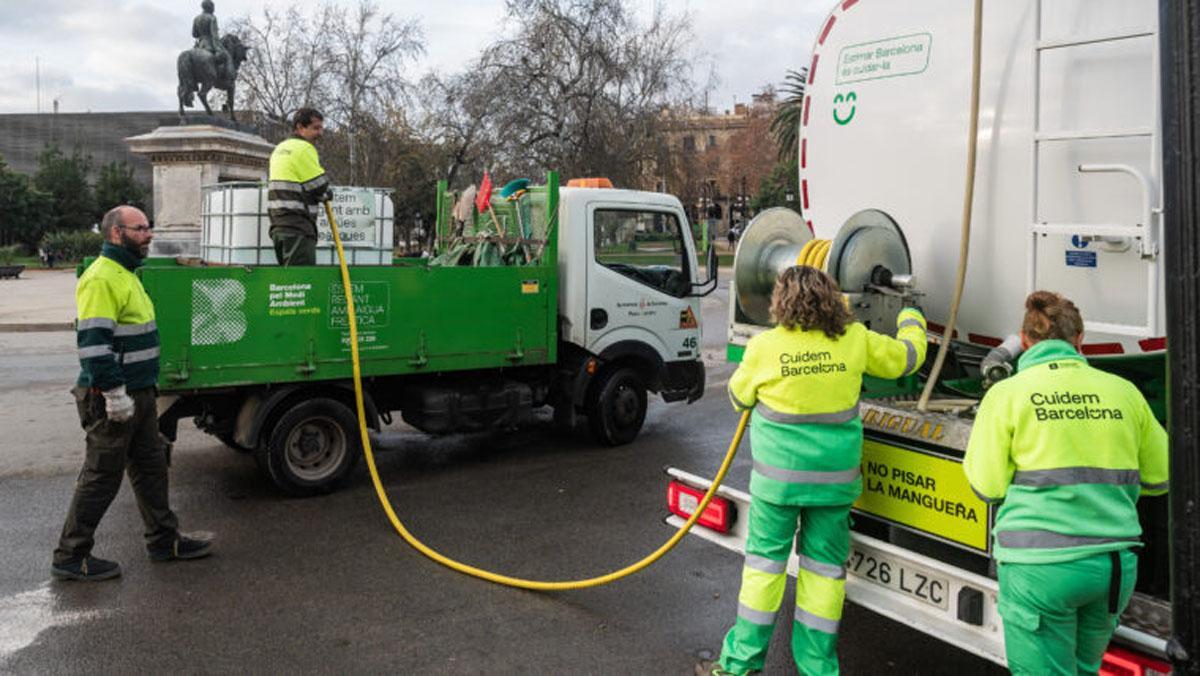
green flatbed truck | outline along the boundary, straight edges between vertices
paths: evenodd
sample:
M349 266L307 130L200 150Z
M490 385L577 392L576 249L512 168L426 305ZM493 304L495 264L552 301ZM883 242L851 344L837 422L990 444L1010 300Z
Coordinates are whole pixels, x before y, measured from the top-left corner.
M695 247L681 203L666 194L598 188L560 187L554 173L513 201L493 197L493 211L456 224L450 216L455 196L439 184L437 199L437 247L432 261L397 259L389 266L353 266L350 271L357 314L367 425L378 432L397 410L405 422L427 433L440 434L510 427L528 419L536 408L552 406L557 420L572 425L578 415L586 416L591 432L604 445L632 442L643 426L649 391L668 401L696 401L704 392L704 368L700 356L699 298L716 287L716 266L710 251L706 280L700 280ZM277 486L296 495L329 491L348 475L360 456L344 295L338 267L198 266L152 258L138 273L155 304L161 341L160 430L173 441L179 420L187 418L234 449L250 452Z

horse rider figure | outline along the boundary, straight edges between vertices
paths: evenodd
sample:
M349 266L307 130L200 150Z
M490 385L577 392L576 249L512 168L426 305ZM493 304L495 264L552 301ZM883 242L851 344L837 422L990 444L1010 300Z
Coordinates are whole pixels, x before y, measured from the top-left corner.
M202 0L201 4L202 12L193 19L192 36L196 38L195 47L207 51L213 55L213 61L217 78L222 79L229 75L229 56L220 38L213 0Z

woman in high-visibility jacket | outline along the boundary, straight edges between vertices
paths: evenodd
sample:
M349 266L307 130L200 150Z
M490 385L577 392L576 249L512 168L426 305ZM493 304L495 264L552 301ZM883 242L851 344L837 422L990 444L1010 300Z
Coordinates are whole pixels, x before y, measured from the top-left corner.
M750 486L749 530L737 618L725 641L713 674L742 674L762 669L785 587L787 562L794 540L798 541L799 564L792 641L793 658L802 674L837 674L836 638L844 600L845 565L849 552L849 510L863 489L860 470L862 437L859 401L863 374L891 379L912 374L921 366L926 352L925 319L917 309L908 308L898 313L898 339L875 333L855 321L836 282L825 273L806 265L788 268L775 282L770 313L778 326L749 340L742 362L728 384L730 397L736 410L752 409L751 432L753 463Z
M1107 645L1132 594L1137 568L1132 548L1139 545L1140 528L1136 504L1140 494L1161 495L1168 489L1167 436L1141 393L1131 382L1089 366L1079 351L1083 337L1083 321L1075 305L1058 294L1039 290L1028 297L1021 335L1025 351L1018 361L1018 374L991 387L980 404L963 465L973 490L988 502L1002 501L993 530L1000 589L997 609L1003 618L1008 666L1016 674L1097 674Z

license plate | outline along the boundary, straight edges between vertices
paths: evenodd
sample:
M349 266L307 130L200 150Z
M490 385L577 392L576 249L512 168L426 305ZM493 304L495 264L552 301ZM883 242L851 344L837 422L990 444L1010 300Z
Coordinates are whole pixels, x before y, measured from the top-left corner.
M923 567L904 562L874 550L852 545L847 566L848 573L893 591L904 594L924 603L944 610L948 609L948 599L950 592L949 580Z

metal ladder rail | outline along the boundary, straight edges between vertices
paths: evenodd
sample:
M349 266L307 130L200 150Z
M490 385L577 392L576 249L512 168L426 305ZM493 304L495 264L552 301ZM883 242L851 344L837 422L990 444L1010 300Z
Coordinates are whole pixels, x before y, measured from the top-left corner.
M1031 221L1027 253L1027 292L1036 291L1038 239L1045 236L1082 234L1098 237L1128 237L1140 241L1140 254L1147 263L1147 320L1145 326L1086 321L1087 330L1137 336L1152 336L1160 334L1157 295L1159 274L1158 241L1155 225L1156 217L1160 212L1161 196L1153 200L1150 181L1137 169L1127 165L1081 165L1078 170L1083 173L1123 173L1135 178L1142 192L1142 223L1131 226L1115 224L1051 224L1041 220L1039 210L1040 152L1042 142L1120 138L1147 137L1150 142L1151 168L1156 167L1161 156L1161 133L1155 126L1122 130L1080 130L1046 133L1040 128L1042 66L1041 57L1044 52L1156 36L1159 31L1141 29L1106 35L1050 40L1042 39L1042 0L1034 0L1033 111L1033 135L1031 165L1032 190ZM1158 119L1160 82L1153 76L1154 121ZM1153 50L1152 76L1157 72L1158 62L1157 50Z

